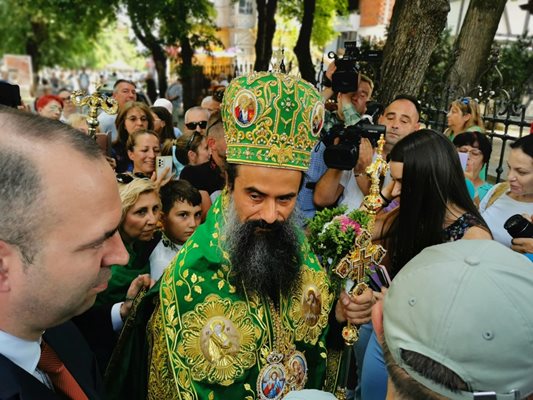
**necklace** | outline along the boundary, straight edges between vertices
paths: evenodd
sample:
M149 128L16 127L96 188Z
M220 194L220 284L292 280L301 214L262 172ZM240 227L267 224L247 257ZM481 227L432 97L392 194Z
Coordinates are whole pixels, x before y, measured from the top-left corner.
M273 338L271 342L271 350L266 359L266 363L260 370L257 380L257 390L258 398L262 400L272 399L276 400L281 398L290 391L303 389L307 380L307 362L303 353L297 350L293 342L293 333L291 329L284 329L280 310L275 307L272 300L268 298L268 303L271 320L273 334Z

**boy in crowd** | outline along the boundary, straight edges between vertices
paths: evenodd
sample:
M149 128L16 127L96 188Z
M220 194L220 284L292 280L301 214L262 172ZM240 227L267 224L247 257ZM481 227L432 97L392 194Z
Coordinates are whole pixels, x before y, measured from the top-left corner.
M172 181L162 187L160 191L160 195L162 204L161 221L163 226L162 237L160 241L150 256L151 279L158 280L167 266L174 258L185 242L192 234L201 222L201 196L198 190L191 185L188 181L182 180Z

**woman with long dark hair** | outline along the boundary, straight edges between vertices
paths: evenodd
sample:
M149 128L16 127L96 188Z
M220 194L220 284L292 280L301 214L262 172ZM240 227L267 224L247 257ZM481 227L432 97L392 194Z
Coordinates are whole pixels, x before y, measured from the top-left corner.
M166 140L173 140L176 138L172 121L172 115L166 108L158 106L152 106L150 108L154 122L154 131L158 134L161 145L163 145Z
M379 238L383 240L387 249L390 261L390 272L393 276L409 261L423 249L429 246L459 239L492 239L490 231L468 194L463 173L456 150L452 144L444 135L429 129L423 129L409 135L396 144L390 154L390 170L393 181L388 188L384 188L383 192L386 197L399 198L400 208L389 215L379 233Z
M389 275L393 278L402 268L408 262L425 248L434 245L461 239L492 239L490 230L478 211L468 193L463 172L456 149L448 138L442 134L428 129L423 129L406 136L395 145L390 154L390 171L393 182L382 191L382 195L386 200L399 199L400 206L383 218L377 219L374 235L387 249ZM387 375L383 359L383 354L373 333L363 359L363 371L361 379L362 398L377 399L385 399L387 383Z

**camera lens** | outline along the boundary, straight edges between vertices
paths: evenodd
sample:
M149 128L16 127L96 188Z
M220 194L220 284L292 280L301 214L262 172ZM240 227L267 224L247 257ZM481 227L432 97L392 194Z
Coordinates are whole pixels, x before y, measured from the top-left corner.
M504 228L505 228L511 237L515 238L533 238L533 224L521 215L519 214L515 214L508 219L504 224Z

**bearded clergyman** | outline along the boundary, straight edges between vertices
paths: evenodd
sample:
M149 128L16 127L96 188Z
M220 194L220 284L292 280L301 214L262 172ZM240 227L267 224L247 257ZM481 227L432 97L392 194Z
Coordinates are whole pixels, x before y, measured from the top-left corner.
M133 347L120 347L109 369L120 372L108 375L107 385L111 398L191 399L281 399L291 392L307 389L322 389L326 375L328 329L340 338L340 325L347 320L354 323L367 322L369 315L360 315L359 309L369 309L362 303L372 301L371 295L357 301L344 295L337 301L331 293L327 275L310 249L300 226L295 208L298 193L312 150L319 138L320 129L313 129L313 121L324 119L324 106L314 86L298 78L283 74L261 72L234 79L226 89L221 109L227 144L227 187L212 206L206 220L186 243L152 291L152 297L147 296L137 309L139 316L153 310L149 319L138 318L129 324L146 330L147 339L141 343L142 351L132 351ZM248 98L254 111L248 120L240 119L238 99Z

